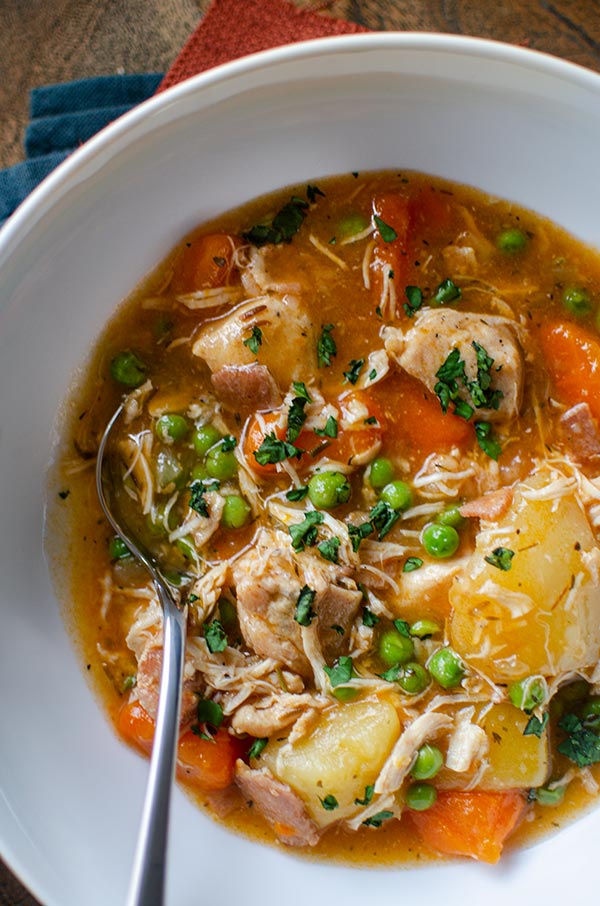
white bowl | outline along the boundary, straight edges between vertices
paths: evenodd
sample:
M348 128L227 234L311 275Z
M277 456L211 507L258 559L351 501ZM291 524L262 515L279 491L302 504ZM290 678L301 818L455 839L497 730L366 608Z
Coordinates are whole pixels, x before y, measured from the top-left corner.
M5 860L47 906L103 906L124 901L147 770L147 764L116 739L86 682L50 583L41 547L46 469L52 451L56 411L100 329L118 303L181 236L200 221L276 187L341 172L382 168L414 168L471 184L542 212L589 242L600 245L598 150L600 143L600 76L569 64L525 50L477 40L419 34L378 34L325 40L287 47L244 59L199 76L140 106L80 149L37 189L0 233L0 563L2 619L0 638L0 837ZM588 814L557 835L495 867L453 863L412 871L366 871L305 861L232 835L199 812L178 788L173 802L168 903L187 906L203 901L219 906L254 898L264 906L338 903L360 906L373 897L382 902L442 900L446 906L481 901L494 906L507 902L581 903L591 893L600 811Z

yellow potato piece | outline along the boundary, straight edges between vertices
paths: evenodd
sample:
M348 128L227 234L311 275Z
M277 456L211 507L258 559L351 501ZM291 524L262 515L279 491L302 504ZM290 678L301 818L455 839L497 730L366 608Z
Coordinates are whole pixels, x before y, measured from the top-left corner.
M292 787L303 799L311 816L320 827L348 816L356 810L354 799L364 797L366 786L374 783L400 732L400 722L395 709L389 702L374 700L347 704L333 708L324 713L319 723L308 736L290 745L286 741L269 743L261 756L261 761L278 779ZM327 796L334 796L339 806L332 810L325 809L320 801Z
M507 682L533 674L553 676L565 671L581 669L596 663L600 652L600 587L598 581L600 553L583 508L566 483L566 478L546 475L532 478L517 488L510 511L498 524L478 533L475 551L463 574L455 580L449 595L452 608L450 627L451 645L471 664L496 682ZM504 571L488 563L483 559L499 547L515 551L510 570Z
M480 725L486 733L489 743L486 758L489 764L476 785L478 789L497 791L536 787L544 784L550 772L549 744L548 731L544 730L539 739L534 735L522 735L530 717L511 704L503 703L487 709ZM441 789L454 789L468 786L478 765L474 765L468 773L458 774L444 768L433 782Z

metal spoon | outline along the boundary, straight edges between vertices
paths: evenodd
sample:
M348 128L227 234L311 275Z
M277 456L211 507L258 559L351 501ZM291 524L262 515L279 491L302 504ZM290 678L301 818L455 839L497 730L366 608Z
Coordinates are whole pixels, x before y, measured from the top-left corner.
M99 446L96 468L96 486L102 509L115 532L124 542L132 553L148 570L153 580L163 610L163 655L157 716L148 780L127 902L127 906L160 906L164 903L166 856L170 799L173 782L179 726L186 623L185 609L180 606L160 564L138 539L132 537L129 526L119 521L115 513L116 504L110 493L111 485L107 478L106 446L111 431L125 408L122 403L108 422Z

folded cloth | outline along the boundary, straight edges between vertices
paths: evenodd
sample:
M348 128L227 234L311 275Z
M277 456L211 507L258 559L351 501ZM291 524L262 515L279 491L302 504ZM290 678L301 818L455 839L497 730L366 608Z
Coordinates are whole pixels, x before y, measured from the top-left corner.
M31 92L30 121L25 138L26 161L0 172L0 227L38 183L76 148L113 120L153 94L214 66L251 53L286 44L314 38L368 31L359 25L323 15L318 11L330 5L326 2L318 3L315 9L300 9L287 0L212 0L205 16L187 42L167 74L125 75L97 77L37 88Z
M43 179L76 148L113 120L154 94L164 76L160 74L106 76L80 80L65 84L50 85L34 89L30 96L30 121L25 138L25 149L27 158L24 162L0 171L0 226L33 189Z

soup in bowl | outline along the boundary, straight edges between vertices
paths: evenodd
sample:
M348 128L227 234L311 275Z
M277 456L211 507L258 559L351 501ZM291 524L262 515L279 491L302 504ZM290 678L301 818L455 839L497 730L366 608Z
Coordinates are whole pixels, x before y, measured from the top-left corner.
M595 365L598 280L594 210L593 151L598 132L596 76L564 64L503 46L423 36L370 36L276 51L199 78L148 104L97 139L39 190L3 232L7 303L3 386L10 387L4 457L6 514L5 572L13 640L2 663L7 671L30 658L11 712L21 745L4 742L7 798L28 833L24 842L7 817L7 852L28 878L28 846L36 839L80 901L89 877L64 862L65 845L76 847L96 883L98 903L124 889L144 777L142 762L112 734L81 676L81 664L123 737L142 750L150 746L160 658L160 619L148 580L101 522L90 475L99 436L123 394L128 402L116 441L121 467L119 491L147 544L175 557L172 579L189 611L179 774L221 824L179 796L173 813L172 901L190 903L202 878L224 903L266 874L296 876L298 895L364 897L375 879L384 891L397 885L396 866L450 854L497 862L505 841L526 841L594 799L597 634ZM554 847L582 860L589 815L555 837L491 870L460 862L402 875L409 887L458 891L467 872L473 889L498 902L508 880L539 893L539 864L551 891L558 889L551 856ZM45 525L48 560L77 653L71 653L36 550L21 541L34 521L52 416L61 401ZM33 746L27 708L44 688L47 699L35 727L49 742L42 760ZM53 871L41 865L30 882L51 902ZM98 839L115 870L97 880ZM358 874L348 863L386 865L386 872ZM228 825L275 846L261 847L224 829ZM291 860L291 850L317 854L319 862ZM572 166L571 135L577 135L581 158ZM151 272L115 316L115 305ZM35 773L26 790L10 779ZM231 859L244 868L233 876L225 870ZM20 402L31 387L26 423ZM29 821L45 801L35 833Z

